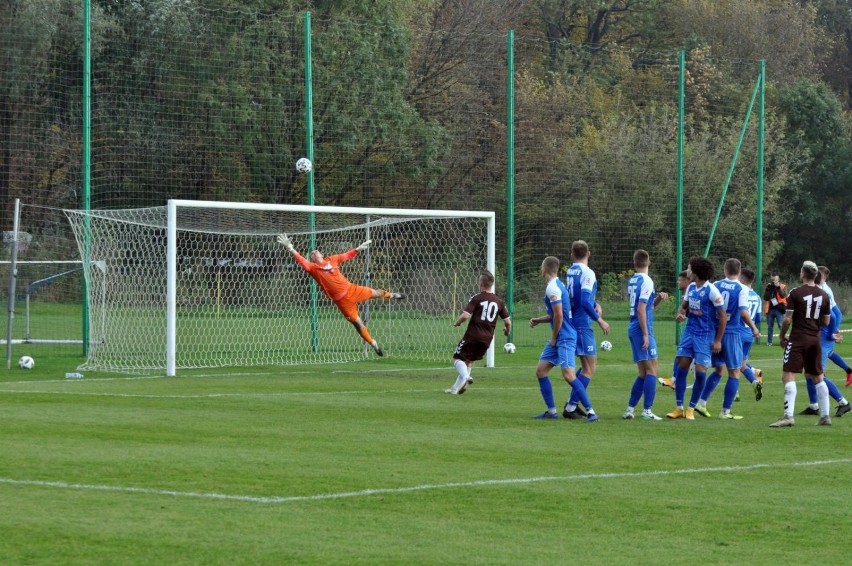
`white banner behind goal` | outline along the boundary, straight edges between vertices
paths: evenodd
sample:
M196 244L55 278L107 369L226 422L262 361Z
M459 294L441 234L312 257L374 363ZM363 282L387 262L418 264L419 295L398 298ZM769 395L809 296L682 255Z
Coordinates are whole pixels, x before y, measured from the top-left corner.
M448 361L457 339L451 325L471 295L478 291L477 277L484 268L494 272L495 217L493 212L445 211L281 205L174 200L164 207L120 210L66 211L80 247L89 296L92 341L84 368L108 371L135 371L162 369L172 376L178 368L224 367L346 362L374 355L329 299L276 240L278 233L289 233L297 250L307 257L312 248L330 255L344 252L369 239L372 247L342 265L341 271L352 283L404 293L404 301L373 300L360 304L360 315L388 357L417 360ZM493 365L493 351L489 351L487 365Z

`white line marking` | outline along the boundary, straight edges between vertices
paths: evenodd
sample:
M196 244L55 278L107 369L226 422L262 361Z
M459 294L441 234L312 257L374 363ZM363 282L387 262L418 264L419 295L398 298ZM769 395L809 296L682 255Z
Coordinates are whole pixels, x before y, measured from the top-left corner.
M380 488L343 492L296 496L257 496L239 495L204 492L191 492L151 488L70 483L64 482L0 478L0 484L80 490L127 493L207 499L266 504L279 504L312 501L319 501L372 496L377 495L389 495L425 491L474 487L528 484L547 482L635 478L711 473L745 472L763 469L809 467L844 464L852 463L852 458L836 459L793 463L744 465L640 472L585 474L569 476L549 476L525 478L484 480L438 484L427 484L395 488Z
M137 398L150 399L198 399L221 398L272 398L293 397L382 394L399 394L432 393L443 392L445 386L426 389L389 390L352 390L330 391L305 391L236 393L232 392L224 393L190 394L181 395L177 394L136 394L85 392L80 391L12 390L0 390L0 394L58 395L90 397ZM539 389L531 385L526 387L489 388L489 390L516 390Z

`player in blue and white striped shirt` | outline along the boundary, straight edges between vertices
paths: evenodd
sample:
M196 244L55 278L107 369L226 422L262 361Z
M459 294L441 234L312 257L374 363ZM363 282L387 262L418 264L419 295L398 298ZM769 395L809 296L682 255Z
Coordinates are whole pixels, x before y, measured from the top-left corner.
M630 311L628 329L628 337L631 345L634 361L637 365L638 375L634 381L626 410L623 419L635 419L634 409L644 394L642 420L655 421L663 420L652 412L656 389L658 368L657 363L657 345L653 330L654 308L658 302L653 280L648 275L650 260L648 252L641 249L635 252L633 258L635 273L627 283Z
M566 275L566 286L571 297L572 317L572 324L577 332L576 355L580 358L581 366L576 375L587 389L596 370L597 352L597 345L593 322L597 322L605 334L609 334L610 326L603 318L596 302L597 285L596 274L587 266L590 255L589 245L581 239L572 243L572 257L574 262L568 269ZM563 409L563 418L584 418L585 414L578 409L579 397L573 390Z
M544 300L547 315L530 319L529 324L531 328L543 323L550 323L551 335L544 347L536 368L536 374L541 394L547 409L544 413L535 416L536 419L560 419L556 406L552 386L548 373L555 366L560 366L563 378L579 396L581 402L587 407L588 412L587 421L593 422L598 420L582 382L576 378L574 370L575 362L576 332L570 322L572 314L569 293L566 287L558 278L560 263L558 258L549 255L543 261L541 267L541 275L547 282Z
M832 305L832 310L837 320L838 329L842 321L842 313L836 303L832 289L828 285L827 281L830 274L830 270L827 266L821 265L818 268L822 278L822 282L819 285L829 296ZM852 386L852 369L842 357L835 351L830 354L828 359L845 371L846 375L846 387Z
M720 419L735 419L742 418L731 413L731 408L738 391L740 370L744 360L741 330L743 323L747 325L754 336L759 336L759 331L750 316L748 298L748 288L740 282L741 262L735 258L729 258L724 265L725 278L714 283L724 298L727 324L723 335L721 351L712 355L712 363L714 370L707 379L695 411L706 417L711 416L705 404L721 379L722 374L727 368L728 378L725 388L722 409Z
M710 260L704 257L694 257L689 260L688 272L692 281L687 290L676 319L679 322L688 321L677 349L678 364L675 379L675 392L677 408L666 416L672 419L684 418L694 421L694 410L704 386L707 368L711 366L711 353L720 353L722 346L722 339L727 321L724 300L717 287L709 281L713 276L713 265ZM695 361L695 379L689 407L685 409L684 402L689 366Z
M743 375L753 386L756 401L761 400L763 386L761 370L757 370L751 366L749 362L750 354L755 338L754 334L751 328L743 321L741 328L741 334L743 346L743 363L741 367L741 371ZM762 300L759 294L752 288L755 278L755 274L753 270L746 268L742 268L740 275L740 280L748 289L748 311L751 318L755 325L759 328L762 316L761 305L762 307Z

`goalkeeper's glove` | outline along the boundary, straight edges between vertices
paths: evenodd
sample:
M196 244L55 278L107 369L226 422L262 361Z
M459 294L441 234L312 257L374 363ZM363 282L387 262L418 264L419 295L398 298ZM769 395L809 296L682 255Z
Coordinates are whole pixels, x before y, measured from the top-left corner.
M372 240L368 240L357 246L356 250L360 252L365 250L370 247Z
M277 241L287 249L287 251L292 252L294 251L294 246L289 238L286 234L282 233L277 236Z

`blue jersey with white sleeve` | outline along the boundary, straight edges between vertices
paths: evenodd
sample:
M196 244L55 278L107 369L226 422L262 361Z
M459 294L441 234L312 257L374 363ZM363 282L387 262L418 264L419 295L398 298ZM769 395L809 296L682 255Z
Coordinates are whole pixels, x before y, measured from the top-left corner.
M830 317L830 321L828 325L822 326L820 328L820 334L822 342L834 342L834 334L839 333L839 321L834 308L829 311Z
M587 265L578 262L569 267L566 274L566 283L571 299L574 328L581 329L592 327L592 322L598 320L599 316L595 310L595 300L597 289L597 283L595 273Z
M818 286L829 296L829 308L833 308L837 305L834 297L833 290L829 287L827 283L822 283Z
M748 311L751 318L755 325L759 325L761 318L761 310L762 300L759 294L752 289L748 289L747 299L748 303ZM754 336L750 327L746 324L745 320L740 319L742 323L740 328L743 342L754 342Z
M748 311L749 307L747 290L749 289L738 280L730 279L727 278L722 280L717 281L715 285L722 295L728 318L724 334L738 334L742 331L740 329L744 322L741 315L741 311ZM716 319L716 324L718 328L718 319Z
M628 332L628 336L642 336L642 331L637 312L637 308L641 302L646 304L646 316L647 328L649 335L653 333L653 322L654 302L656 294L654 284L651 278L645 274L636 273L630 279L627 286L630 309Z
M836 325L838 329L842 321L842 312L837 305L832 289L828 285L827 283L823 283L818 286L823 289L829 297L830 309L836 318L837 320ZM837 329L833 332L836 333Z
M556 309L561 309L563 317L562 324L556 340L571 339L576 339L576 332L572 324L572 313L570 297L568 290L558 277L555 277L548 282L546 289L544 301L547 312L551 319L550 323L553 330L554 322L553 316Z
M684 299L687 304L687 320L685 331L697 335L715 335L717 324L716 310L724 310L724 299L716 286L707 281L699 288L693 281L687 288Z

